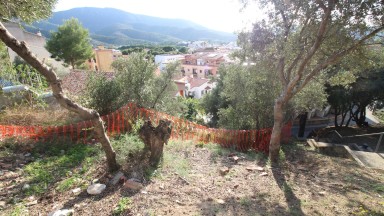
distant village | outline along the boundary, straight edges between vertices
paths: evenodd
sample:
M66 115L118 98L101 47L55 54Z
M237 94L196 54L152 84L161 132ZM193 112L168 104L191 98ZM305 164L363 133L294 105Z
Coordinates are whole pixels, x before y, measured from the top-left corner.
M178 44L188 48L188 54L181 54L173 55L169 54L155 55L155 63L159 66L155 72L159 76L170 62L180 61L181 68L180 72L178 76L174 77L174 81L177 87L177 92L174 92L174 96L189 97L199 99L216 87L213 77L214 78L219 75L219 65L234 62L230 58L230 54L236 50L239 49L234 42L223 45L219 45L211 44L206 41L185 41ZM26 42L33 53L34 53L47 64L54 67L58 71L63 83L63 88L70 93L77 94L83 90L90 71L104 72L107 77L114 78L114 72L111 66L112 62L119 58L128 58L130 55L124 55L120 50L107 48L101 45L93 49L94 53L94 59L89 59L86 63L88 70L71 70L63 66L62 62L52 59L50 54L45 48L46 39L42 36L40 32L32 33L21 29L19 25L15 23L6 23L7 28L18 40ZM13 61L17 56L12 50L8 49L10 60Z

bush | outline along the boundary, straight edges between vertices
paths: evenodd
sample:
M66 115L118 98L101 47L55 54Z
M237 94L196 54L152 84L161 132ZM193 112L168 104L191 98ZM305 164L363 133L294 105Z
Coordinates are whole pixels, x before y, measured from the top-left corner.
M116 81L117 80L108 80L102 73L98 73L91 76L90 77L87 83L87 90L85 94L85 97L83 101L87 106L98 111L102 115L104 115L114 111L120 107L119 97L122 92L120 87Z

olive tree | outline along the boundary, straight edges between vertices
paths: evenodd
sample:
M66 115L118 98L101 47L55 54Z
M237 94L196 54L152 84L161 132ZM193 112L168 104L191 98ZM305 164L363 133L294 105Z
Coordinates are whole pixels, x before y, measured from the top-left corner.
M262 63L269 66L271 74L275 75L279 81L281 89L275 100L273 109L274 119L274 124L269 149L269 158L274 165L277 161L280 148L281 133L287 106L293 97L297 94L320 73L337 63L344 57L354 52L360 47L370 43L374 37L384 29L384 5L383 1L367 0L346 1L336 0L300 0L296 1L278 0L257 0L266 15L264 19L255 22L251 33L239 35L246 38L243 45L249 58L253 61ZM249 0L241 0L247 4Z

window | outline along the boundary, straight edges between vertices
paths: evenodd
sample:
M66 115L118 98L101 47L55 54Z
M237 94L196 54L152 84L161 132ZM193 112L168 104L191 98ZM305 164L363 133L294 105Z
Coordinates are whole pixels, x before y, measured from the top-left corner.
M200 73L202 73L202 70L200 70Z
M201 95L204 95L204 90L202 90L201 93Z

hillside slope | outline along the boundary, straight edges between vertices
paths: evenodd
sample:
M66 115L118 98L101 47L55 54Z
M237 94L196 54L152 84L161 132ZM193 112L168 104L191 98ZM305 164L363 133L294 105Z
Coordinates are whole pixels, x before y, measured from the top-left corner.
M38 29L47 37L49 37L49 31L56 30L58 26L63 24L64 20L70 19L72 17L79 19L83 26L89 30L93 40L116 45L123 45L136 44L145 42L152 43L167 43L185 40L203 40L227 42L236 40L236 35L229 33L211 30L202 26L186 20L161 18L135 14L112 8L95 8L87 7L85 8L76 8L65 11L55 12L50 19L37 22L27 28L36 30Z

